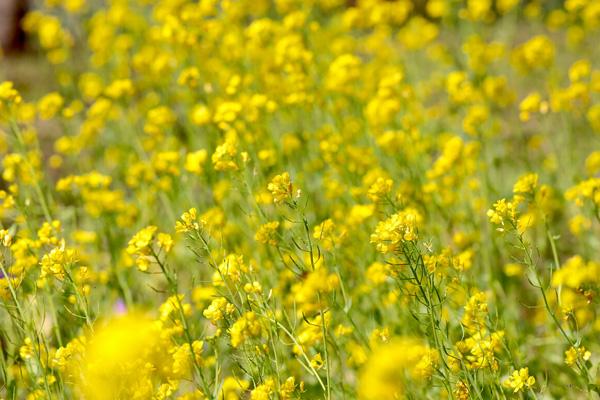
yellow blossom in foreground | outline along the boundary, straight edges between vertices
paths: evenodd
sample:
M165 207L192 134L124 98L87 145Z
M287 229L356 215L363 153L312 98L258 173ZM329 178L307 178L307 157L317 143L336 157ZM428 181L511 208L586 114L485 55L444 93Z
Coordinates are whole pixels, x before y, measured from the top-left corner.
M393 338L389 343L382 345L375 349L362 369L359 376L358 390L359 400L394 400L402 397L409 380L422 381L431 377L437 365L439 357L435 351L429 348L416 338Z
M140 399L147 398L153 391L155 378L162 365L167 362L167 356L159 346L160 337L153 322L142 315L129 314L114 318L103 324L98 324L89 338L85 351L85 355L80 366L81 379L76 386L86 398L91 399L125 398Z

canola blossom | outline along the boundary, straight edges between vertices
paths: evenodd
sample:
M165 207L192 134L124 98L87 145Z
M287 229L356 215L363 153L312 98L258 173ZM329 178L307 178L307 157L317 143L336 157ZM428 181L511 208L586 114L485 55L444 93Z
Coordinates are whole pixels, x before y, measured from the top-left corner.
M0 400L109 399L204 400L594 399L600 397L600 255L600 1L591 0L35 0L21 22L29 42L24 61L35 65L35 76L24 78L10 53L0 58Z

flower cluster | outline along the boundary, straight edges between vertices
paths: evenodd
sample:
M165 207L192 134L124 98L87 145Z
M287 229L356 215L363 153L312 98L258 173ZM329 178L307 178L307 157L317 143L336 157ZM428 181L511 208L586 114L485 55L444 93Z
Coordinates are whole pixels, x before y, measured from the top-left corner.
M274 0L46 0L33 3L21 22L32 54L24 58L3 55L0 90L0 399L69 399L244 400L452 398L591 398L599 392L600 260L598 255L600 227L600 70L597 45L600 34L600 2L589 0Z

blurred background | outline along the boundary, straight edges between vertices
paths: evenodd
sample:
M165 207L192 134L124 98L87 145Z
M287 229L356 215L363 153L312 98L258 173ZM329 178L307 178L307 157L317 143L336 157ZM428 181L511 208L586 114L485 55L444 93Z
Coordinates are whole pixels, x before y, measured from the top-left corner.
M26 42L24 33L20 25L20 21L27 11L28 5L27 0L0 0L0 43L4 54L10 54L24 50Z
M43 53L30 43L21 25L22 19L33 6L33 1L27 0L0 0L0 81L6 80L13 81L20 88L32 94L41 94L47 89L52 81L52 73Z

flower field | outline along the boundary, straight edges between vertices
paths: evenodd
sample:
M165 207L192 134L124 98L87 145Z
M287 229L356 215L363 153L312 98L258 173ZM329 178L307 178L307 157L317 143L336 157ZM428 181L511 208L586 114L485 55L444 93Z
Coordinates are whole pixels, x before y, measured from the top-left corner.
M34 67L52 79L0 81L0 399L202 399L235 400L299 399L352 400L439 399L600 399L600 55L600 2L595 0L357 0L46 0L36 3L21 22L31 45L45 60Z

